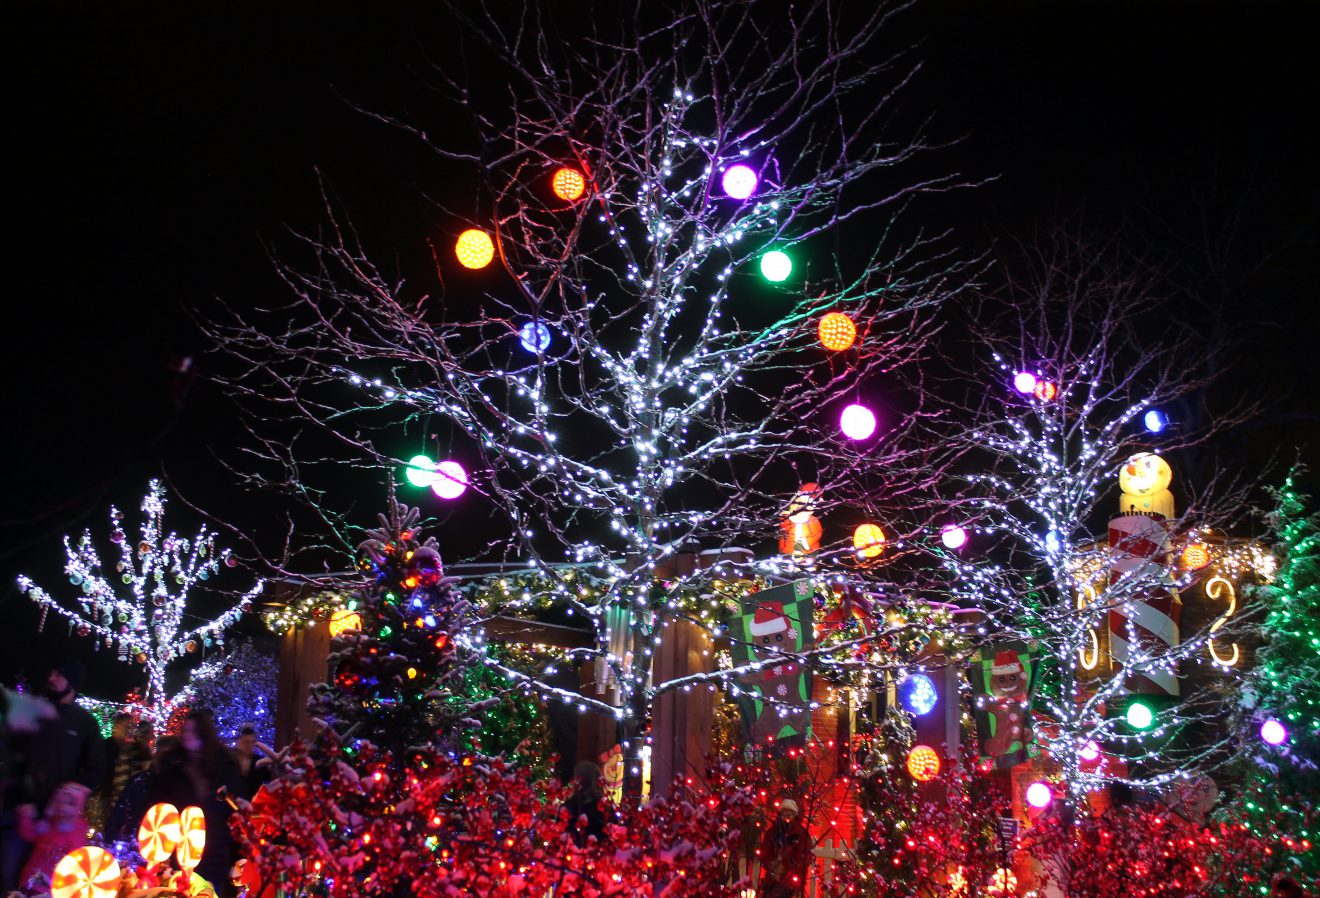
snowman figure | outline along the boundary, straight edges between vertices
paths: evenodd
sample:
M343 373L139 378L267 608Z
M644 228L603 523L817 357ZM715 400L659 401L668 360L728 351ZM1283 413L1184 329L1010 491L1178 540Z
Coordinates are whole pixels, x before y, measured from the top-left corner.
M1119 470L1119 481L1122 492L1119 511L1120 515L1138 514L1167 519L1174 517L1174 498L1168 489L1172 476L1170 467L1162 458L1153 453L1139 453L1129 458L1126 464Z
M779 549L782 554L798 557L810 554L819 549L823 530L821 523L814 514L821 490L818 484L811 482L802 485L784 511L784 518L781 522L781 535L779 539Z

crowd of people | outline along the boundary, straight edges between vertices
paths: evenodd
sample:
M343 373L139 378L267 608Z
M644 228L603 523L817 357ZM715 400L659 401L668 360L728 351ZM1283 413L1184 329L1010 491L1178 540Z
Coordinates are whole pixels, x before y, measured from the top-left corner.
M155 737L150 724L123 712L114 719L111 735L103 738L93 716L75 702L86 671L78 660L67 659L51 670L44 693L55 711L29 727L5 727L0 805L0 894L8 894L42 872L48 876L62 854L86 843L89 831L99 832L107 842L135 842L141 817L151 805L164 801L180 808L191 805L203 808L208 839L197 873L213 885L220 896L232 894L229 872L233 859L228 820L233 808L227 797L252 798L268 775L266 766L258 764L256 730L243 726L233 748L223 745L210 713L201 708L188 711L177 733Z

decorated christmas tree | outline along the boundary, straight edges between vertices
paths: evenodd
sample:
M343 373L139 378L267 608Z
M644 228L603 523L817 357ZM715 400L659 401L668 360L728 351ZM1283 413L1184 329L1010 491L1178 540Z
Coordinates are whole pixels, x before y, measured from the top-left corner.
M1293 471L1275 493L1276 503L1270 517L1273 547L1279 562L1275 577L1255 591L1265 613L1260 632L1264 640L1250 681L1256 707L1247 709L1245 739L1250 748L1243 760L1245 781L1233 804L1253 830L1263 834L1278 829L1290 834L1298 850L1288 855L1289 873L1312 884L1320 875L1320 858L1310 843L1317 838L1316 818L1320 773L1315 760L1320 749L1320 590L1320 515L1307 512L1307 498L1298 492Z
M434 539L418 541L419 510L392 502L390 512L362 544L359 567L368 580L337 621L339 633L332 640L330 681L314 686L309 708L347 749L367 742L399 761L432 747L457 748L464 745L465 734L480 729L482 711L496 703L494 696L470 700L465 680L470 669L482 663L476 652L475 635L466 629L469 602L444 579L441 558Z

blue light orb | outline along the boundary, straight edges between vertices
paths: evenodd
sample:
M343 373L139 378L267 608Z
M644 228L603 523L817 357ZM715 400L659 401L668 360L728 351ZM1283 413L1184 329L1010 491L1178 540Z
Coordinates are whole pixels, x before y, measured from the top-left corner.
M1143 418L1143 422L1146 429L1152 433L1159 433L1163 431L1168 424L1168 420L1165 414L1158 410L1153 409L1146 412Z
M899 701L906 710L917 716L923 716L931 712L938 702L938 694L933 681L928 675L921 673L913 673L898 685L898 693Z
M524 349L533 354L539 354L545 352L551 344L551 331L545 323L538 321L530 321L523 325L519 332L520 342Z

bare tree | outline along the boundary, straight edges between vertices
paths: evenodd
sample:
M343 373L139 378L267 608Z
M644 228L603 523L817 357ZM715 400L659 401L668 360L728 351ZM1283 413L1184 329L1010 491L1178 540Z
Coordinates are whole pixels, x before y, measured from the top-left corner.
M963 431L950 439L962 450L962 487L950 500L950 515L972 532L974 552L939 551L959 602L983 610L982 644L1017 640L1034 645L1043 670L1036 740L1055 764L1071 801L1105 784L1157 787L1188 782L1228 756L1232 728L1215 724L1236 702L1237 655L1222 647L1248 618L1243 608L1179 628L1180 592L1203 586L1211 599L1219 594L1208 572L1233 580L1269 573L1269 558L1259 547L1225 538L1250 519L1253 481L1236 478L1225 463L1204 481L1189 483L1177 476L1179 455L1231 430L1255 414L1251 402L1197 415L1203 427L1190 427L1171 412L1190 396L1205 396L1206 375L1197 362L1204 348L1175 321L1167 319L1160 271L1095 241L1059 232L1006 265L1006 287L978 304L971 331L986 364L963 378ZM1209 665L1214 674L1196 675L1198 665ZM1204 554L1182 554L1192 544Z
M469 165L477 189L469 212L445 210L454 232L476 229L459 255L468 264L491 252L505 276L472 317L451 314L445 302L383 273L332 200L324 234L299 239L312 261L278 263L294 301L266 318L213 322L209 331L243 366L229 386L252 403L255 460L267 465L248 482L301 497L317 507L345 549L355 542L307 476L316 463L331 459L395 470L407 461L388 450L392 435L419 422L454 436L472 488L502 517L507 536L489 545L481 560L515 560L541 575L546 590L595 628L597 645L577 654L605 661L622 690L619 704L582 697L581 705L635 720L666 690L731 680L748 669L728 668L667 681L648 681L650 655L668 617L715 628L730 609L708 582L729 568L677 577L659 597L653 589L655 570L678 550L767 544L799 483L817 483L821 508L862 493L866 471L884 471L891 501L927 492L939 478L938 453L916 436L925 417L914 372L937 329L935 312L966 283L966 267L933 235L900 238L895 216L918 195L965 186L959 175L913 176L911 162L932 147L923 134L895 137L898 104L917 67L905 53L886 53L881 42L903 3L848 10L824 0L776 11L750 2L710 0L682 5L639 3L614 13L556 23L549 8L456 7L456 25L509 83L498 103L440 64L436 91L466 113L476 138L469 144L442 142L422 123L371 113L416 135L446 161ZM862 441L838 435L838 415L869 383L883 376L886 387L911 399L905 414ZM764 576L855 576L852 543L827 538L822 548L758 565ZM817 340L823 314L845 314L857 332L854 346L830 353ZM585 604L565 565L607 583L602 595ZM459 269L447 250L437 256L435 276L453 291ZM299 446L315 433L331 437L334 453L310 459ZM793 270L777 287L759 280L757 265ZM850 245L829 240L846 225L861 237ZM561 691L508 670L521 683L558 696ZM802 660L820 664L837 646Z

